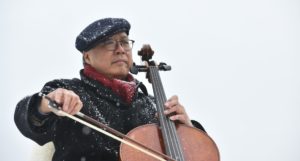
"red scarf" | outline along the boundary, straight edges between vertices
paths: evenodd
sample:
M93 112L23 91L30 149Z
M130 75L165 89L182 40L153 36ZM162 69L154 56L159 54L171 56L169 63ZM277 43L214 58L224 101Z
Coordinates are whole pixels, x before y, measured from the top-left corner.
M136 84L132 75L130 74L129 73L125 81L118 79L110 79L106 77L98 72L91 66L87 64L84 66L84 70L83 73L88 77L93 79L97 81L106 87L110 89L116 94L121 97L123 101L124 101L128 104L130 104L135 93L136 85Z

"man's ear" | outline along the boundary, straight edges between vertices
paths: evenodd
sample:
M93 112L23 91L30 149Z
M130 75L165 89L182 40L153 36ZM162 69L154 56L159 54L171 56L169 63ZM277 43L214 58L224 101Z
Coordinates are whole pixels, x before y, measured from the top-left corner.
M83 59L84 63L90 64L91 60L90 59L90 55L86 52L84 52L83 55Z

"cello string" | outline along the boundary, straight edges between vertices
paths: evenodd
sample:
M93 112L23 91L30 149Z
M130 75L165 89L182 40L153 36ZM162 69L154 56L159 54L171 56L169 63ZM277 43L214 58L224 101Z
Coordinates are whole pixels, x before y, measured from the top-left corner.
M168 142L168 146L170 153L171 156L175 157L177 156L176 151L177 150L173 148L177 146L175 145L174 144L172 132L170 129L170 125L167 120L168 120L165 115L163 115L164 110L164 106L163 105L165 101L166 103L166 98L162 95L161 91L163 87L161 86L161 82L159 82L160 80L158 78L158 71L157 67L153 67L155 70L155 72L153 72L153 75L157 83L156 87L157 89L158 97L161 97L157 100L161 101L159 102L158 103L160 107L160 111L162 116L162 122L164 122L165 126L163 126L163 130L164 130L166 134L166 138Z
M169 119L168 120L164 114L163 117L163 121L164 121L166 126L164 126L166 131L169 135L169 137L167 134L167 140L168 138L169 143L168 145L170 150L172 153L171 155L182 160L183 156L181 152L180 145L178 141L178 139L175 127L174 122ZM163 105L165 101L166 103L166 99L162 84L159 74L158 70L155 66L155 72L153 72L153 77L157 83L156 87L158 94L159 92L158 96L160 96L159 102L161 114L164 110L164 106ZM170 138L171 141L169 141Z
M181 160L179 161L183 161L184 160L182 151L181 146L180 142L179 144L179 139L177 133L176 127L174 122L172 120L168 119L166 119L166 120L169 125L170 126L168 126L172 136L171 138L173 141L175 148L174 148L176 151L177 157L175 157ZM162 82L161 79L158 72L157 73L159 81ZM163 87L161 91L163 96L165 96L165 91L164 93ZM161 82L161 86L162 86L162 83Z
M176 156L175 157L183 161L184 159L181 147L181 143L180 145L176 129L174 122L169 119L164 119L166 123L167 130L171 136L170 138L172 141L170 142L175 144L171 147L172 151L175 151ZM159 100L163 101L159 103L162 105L166 102L166 100L165 93L163 88L161 79L159 75L158 69L156 67L156 72L154 72L156 81L160 87L157 88L159 88L158 91L160 94L161 99ZM164 110L164 105L162 109L161 107L161 112L165 111ZM166 118L165 116L164 118Z
M176 131L175 131L171 128L174 127L174 123L164 115L164 121L165 121L167 126L166 127L167 130L169 134L169 135L168 139L169 137L171 141L171 148L174 154L174 157L178 158L178 145L175 143L177 143L174 136L176 136ZM162 108L161 107L162 112L164 111L164 107L163 105L166 101L166 99L162 84L159 74L158 69L156 73L156 78L159 83L160 87L158 91L159 93L160 91L160 95L163 101L161 102Z
M163 136L166 149L168 155L174 156L174 152L172 150L172 146L170 145L171 141L170 141L167 133L170 132L166 129L167 125L165 121L164 121L163 117L166 117L165 116L161 114L163 113L161 105L162 105L161 98L159 96L161 95L158 92L159 86L156 79L157 79L155 75L155 71L156 67L153 67L151 66L149 67L152 80L152 83L154 83L153 88L156 99L157 108L161 125L160 125Z

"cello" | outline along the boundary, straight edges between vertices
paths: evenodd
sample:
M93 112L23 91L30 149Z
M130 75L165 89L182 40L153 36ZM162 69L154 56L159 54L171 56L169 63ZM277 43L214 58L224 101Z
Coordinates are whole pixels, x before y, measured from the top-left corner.
M147 62L148 66L134 65L131 71L132 73L143 72L147 72L146 76L152 84L155 98L157 111L159 120L159 124L148 124L136 127L126 135L123 134L91 118L80 112L77 113L76 116L71 115L61 110L58 104L42 93L39 95L44 97L49 101L48 106L53 112L59 115L68 117L93 129L121 142L120 149L120 161L155 161L159 160L166 161L220 161L219 151L215 143L207 133L196 128L173 122L163 113L164 109L164 103L166 102L166 98L161 80L159 74L159 70L169 71L172 68L164 63L157 65L152 61L150 61L154 53L150 46L151 45L144 45L142 49L138 53L142 58L142 60Z
M164 115L164 104L167 100L165 94L158 70L168 71L172 68L164 63L156 65L154 61L151 61L154 52L149 45L144 45L142 49L138 53L142 60L147 62L148 66L139 66L134 64L132 73L143 72L147 72L146 76L152 85L154 94L159 121L159 125L151 124L140 126L130 131L127 135L130 138L150 148L165 154L173 159L177 161L219 161L220 159L218 148L210 136L205 132L195 128L184 125L179 123L175 123L168 118L168 116ZM122 143L120 147L120 157L122 161L155 161L154 157L147 156L127 145Z

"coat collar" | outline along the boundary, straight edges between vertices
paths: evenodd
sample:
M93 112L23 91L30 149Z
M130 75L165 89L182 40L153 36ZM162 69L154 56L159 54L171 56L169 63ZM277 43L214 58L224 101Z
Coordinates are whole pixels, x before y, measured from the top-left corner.
M92 87L93 92L94 91L104 98L116 103L117 106L121 106L120 105L124 106L128 106L118 95L114 93L111 89L107 88L97 81L85 76L83 72L83 70L81 70L80 73L81 79L84 83L90 87ZM134 79L135 83L136 81L136 86L135 90L136 90L134 98L133 96L133 100L136 98L139 93L137 90L140 88L143 94L148 95L147 89L143 83L138 81L139 80Z

